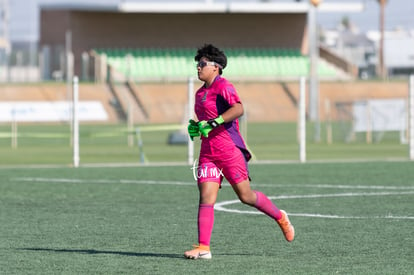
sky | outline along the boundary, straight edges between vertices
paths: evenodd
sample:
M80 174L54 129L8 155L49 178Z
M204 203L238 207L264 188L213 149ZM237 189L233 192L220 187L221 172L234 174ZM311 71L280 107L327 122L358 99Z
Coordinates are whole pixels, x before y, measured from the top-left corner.
M155 0L151 1L147 0L6 0L9 4L10 13L9 30L9 36L12 41L38 41L39 31L39 4L53 4L57 3L82 4L117 4L121 2L204 2L212 1L219 3L228 2L231 0L179 0L175 1L163 0ZM360 13L350 13L336 12L334 13L318 12L318 22L321 27L325 29L330 29L334 28L340 23L342 18L347 17L362 31L377 30L379 27L379 5L377 0L322 0L323 3L345 3L356 2L365 4L365 10ZM409 30L414 30L414 0L388 0L386 7L386 13L385 30L391 30L397 28L403 28ZM270 2L276 3L281 2L295 2L295 0L270 0ZM238 0L232 2L260 2L257 0ZM309 0L301 0L303 2Z
M347 16L354 24L358 26L361 31L375 30L379 28L380 9L377 0L364 0L360 1L352 1L352 2L361 2L365 5L365 10L360 13L332 13L328 14L324 13L320 13L318 18L321 25L325 28L334 28L344 16ZM409 30L414 30L414 0L388 0L385 10L385 17L386 15L385 26L385 30L392 30L398 28L403 28ZM323 2L350 2L351 1L335 0L326 0Z

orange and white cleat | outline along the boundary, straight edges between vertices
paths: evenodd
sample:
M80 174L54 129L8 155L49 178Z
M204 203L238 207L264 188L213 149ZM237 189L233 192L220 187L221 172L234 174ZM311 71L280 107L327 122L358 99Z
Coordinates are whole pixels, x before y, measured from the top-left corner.
M294 228L289 219L287 214L284 210L280 210L282 214L282 218L279 220L277 220L277 222L283 233L285 237L285 238L288 242L292 242L294 238L295 234L295 232Z
M212 257L211 251L209 246L203 245L199 244L201 245L193 245L194 247L194 249L187 251L184 254L185 257L189 259L211 259Z

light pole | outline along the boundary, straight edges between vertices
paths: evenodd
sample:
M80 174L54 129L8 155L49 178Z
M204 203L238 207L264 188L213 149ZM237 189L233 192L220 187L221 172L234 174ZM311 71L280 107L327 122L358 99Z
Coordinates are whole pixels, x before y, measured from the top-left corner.
M386 71L384 61L384 36L385 16L385 7L387 0L377 0L380 5L380 33L379 54L379 62L377 70L378 70L378 74L380 78L385 79L386 75Z
M318 70L319 50L319 46L317 24L316 11L317 7L321 2L323 0L310 0L310 6L308 16L308 29L309 51L310 62L309 77L309 116L310 120L314 122L315 126L315 130L314 137L315 142L320 142L320 128L319 105L319 85Z

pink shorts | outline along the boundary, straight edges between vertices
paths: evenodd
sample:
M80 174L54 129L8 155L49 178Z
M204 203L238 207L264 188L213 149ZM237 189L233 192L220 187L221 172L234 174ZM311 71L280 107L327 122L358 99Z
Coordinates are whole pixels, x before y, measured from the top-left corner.
M239 148L233 146L233 149L227 150L219 155L213 155L200 153L200 157L199 162L197 169L197 178L198 184L205 182L216 182L221 185L224 176L231 185L239 183L245 180L249 179L249 176L247 163L242 153Z

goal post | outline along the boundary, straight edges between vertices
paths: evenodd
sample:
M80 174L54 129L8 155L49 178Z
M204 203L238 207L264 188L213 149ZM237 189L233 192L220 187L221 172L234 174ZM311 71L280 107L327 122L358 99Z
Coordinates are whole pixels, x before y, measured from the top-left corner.
M409 79L409 100L408 109L409 109L408 113L409 119L408 117L409 125L409 158L410 160L414 160L414 75L411 75Z
M192 119L193 118L194 108L193 110L194 104L194 79L193 77L189 77L188 82L188 119ZM188 154L188 161L187 159L188 164L192 164L194 161L194 143L191 141L189 135L188 137L188 148L187 146Z
M79 123L78 112L79 108L78 104L79 98L79 80L77 76L73 76L73 94L72 101L73 99L72 110L72 122L73 132L72 130L73 138L72 136L73 144L73 166L78 168L80 159L79 154Z
M298 122L299 138L299 159L302 163L306 162L306 78L301 76L300 81L300 85L299 106Z

